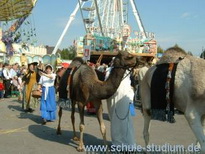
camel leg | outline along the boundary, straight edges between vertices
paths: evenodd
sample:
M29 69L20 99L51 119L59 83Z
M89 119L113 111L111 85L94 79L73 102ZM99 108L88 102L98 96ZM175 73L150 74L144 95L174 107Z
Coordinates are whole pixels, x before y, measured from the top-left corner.
M200 144L201 148L201 153L205 153L205 137L204 133L201 119L202 117L198 111L192 106L191 106L187 108L185 112L185 116L192 130Z
M83 103L79 102L78 105L79 112L80 116L80 123L79 127L80 131L80 136L79 145L77 149L77 150L82 152L83 151L84 151L83 134L84 132L84 126L85 128L84 123L84 111L85 105L84 107Z
M151 117L151 107L150 98L151 97L147 96L148 97L144 96L147 98L141 99L145 101L142 101L142 107L144 122L143 134L146 147L149 143L149 132Z
M100 130L103 137L104 143L104 145L107 145L106 133L106 129L103 119L103 117L102 112L103 114L102 102L100 101L96 102L93 102L95 106L96 110L97 118L100 125Z
M202 114L201 122L202 120L203 131L205 136L205 114L203 116Z
M146 147L149 143L149 131L151 116L151 97L150 88L146 81L142 82L140 92L141 100L142 104L142 108L144 120L144 125L143 134Z
M143 114L144 118L144 125L143 134L146 147L149 143L149 130L151 117L149 111L150 110L144 110L143 112L144 116Z
M72 107L71 118L73 130L73 140L75 141L79 141L79 140L76 134L75 123L75 106L76 102L72 100Z
M205 136L205 115L203 115L201 119L201 121L203 129L204 134ZM201 148L200 144L198 140L196 140L196 145Z
M62 134L60 125L61 123L62 111L62 107L59 107L59 110L58 114L59 118L57 132L56 131L57 135L61 135Z

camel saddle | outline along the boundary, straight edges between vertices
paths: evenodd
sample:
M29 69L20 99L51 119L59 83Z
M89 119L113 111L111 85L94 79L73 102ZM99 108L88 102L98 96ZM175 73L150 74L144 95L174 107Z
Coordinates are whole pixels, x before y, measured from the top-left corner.
M73 67L70 72L69 77L68 75L67 85L66 90L67 88L67 97L68 99L72 99L73 90L72 86L74 85L72 85L73 77L75 73L79 67Z
M65 85L67 85L67 80L69 76L72 69L70 68L68 68L64 73L61 79L60 80L59 87L58 91L59 89L59 99L65 99L66 101L67 97L67 90Z
M155 120L166 121L173 123L175 122L174 115L174 104L173 100L174 88L175 75L178 63L163 63L165 64L160 64L156 65L156 69L153 75L151 83L151 118Z
M67 69L64 74L60 80L59 89L58 87L59 95L58 105L63 108L70 108L71 101L72 91L72 83L71 85L73 78L73 76L75 72L77 69L77 67L72 67L74 68L67 68Z

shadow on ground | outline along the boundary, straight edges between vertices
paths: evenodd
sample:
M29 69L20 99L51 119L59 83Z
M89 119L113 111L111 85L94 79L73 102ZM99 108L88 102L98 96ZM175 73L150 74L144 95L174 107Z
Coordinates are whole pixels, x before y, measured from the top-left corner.
M18 116L17 117L21 119L29 119L33 121L38 124L41 124L42 123L42 119L40 115L36 115L32 113L27 112L27 113L18 105L8 105L8 108L12 111L19 111L20 112Z
M30 125L28 129L30 133L31 133L37 137L43 140L51 141L52 142L56 142L62 144L68 145L74 148L77 148L79 142L73 141L73 132L68 130L62 130L62 135L58 135L56 134L56 130L55 128L51 128L45 125ZM96 137L92 135L85 133L84 134L84 144L87 145L103 145L103 140ZM79 136L79 132L78 131L77 136ZM108 144L110 144L109 141Z
M8 105L8 107L10 110L15 111L15 110L18 111L23 112L23 109L18 105Z
M40 115L35 115L31 113L27 113L24 112L20 113L20 114L18 118L23 119L29 119L33 121L38 124L41 124L42 123L42 119Z

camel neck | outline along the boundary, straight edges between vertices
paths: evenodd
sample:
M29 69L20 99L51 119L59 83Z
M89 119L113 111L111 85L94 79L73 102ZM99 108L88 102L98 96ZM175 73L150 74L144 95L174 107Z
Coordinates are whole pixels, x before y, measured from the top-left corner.
M109 76L106 81L105 80L103 86L101 86L102 98L100 99L104 99L108 98L114 94L117 90L123 78L124 74L126 70L122 68L114 68L116 67L112 68L112 69Z

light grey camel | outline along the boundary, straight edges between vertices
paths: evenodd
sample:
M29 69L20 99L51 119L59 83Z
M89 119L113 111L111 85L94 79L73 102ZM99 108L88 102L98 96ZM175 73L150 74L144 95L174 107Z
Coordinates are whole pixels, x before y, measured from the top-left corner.
M167 49L164 55L158 63L160 64L165 63L174 63L179 61L176 71L176 73L174 85L174 89L173 100L175 108L183 112L194 134L199 142L201 146L201 153L205 154L205 134L203 125L205 112L205 79L204 81L205 73L205 60L195 57L186 54L182 49L175 47ZM151 95L150 91L151 85L151 81L153 74L156 69L156 66L152 66L147 72L141 84L141 96L143 109L144 119L144 128L143 132L146 146L149 144L149 129L151 117ZM181 56L182 60L178 61Z

